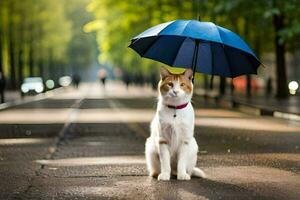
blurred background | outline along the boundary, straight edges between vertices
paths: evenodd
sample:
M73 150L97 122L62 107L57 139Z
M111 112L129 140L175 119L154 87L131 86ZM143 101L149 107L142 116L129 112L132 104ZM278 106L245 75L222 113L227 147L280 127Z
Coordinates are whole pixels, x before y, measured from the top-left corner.
M0 0L0 89L2 102L19 98L30 93L35 94L59 87L66 87L72 84L76 87L82 82L91 82L100 81L104 85L106 79L123 81L127 85L147 85L156 89L156 84L159 78L158 71L160 63L141 58L131 50L127 48L131 38L148 28L160 23L177 19L196 19L200 17L201 21L211 21L219 25L230 29L240 35L250 46L265 66L260 68L258 76L242 76L233 80L216 76L212 81L208 75L197 74L196 81L197 89L207 93L214 93L218 95L238 95L247 97L260 96L267 97L286 98L290 96L299 96L300 64L300 0L262 0L258 1L236 0L191 0L187 1L175 0L153 0L149 1L141 0L46 0Z

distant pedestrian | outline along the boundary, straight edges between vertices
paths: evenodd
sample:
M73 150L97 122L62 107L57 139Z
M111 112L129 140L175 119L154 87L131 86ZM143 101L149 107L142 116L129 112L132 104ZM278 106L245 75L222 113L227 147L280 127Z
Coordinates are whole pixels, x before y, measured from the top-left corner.
M4 103L5 102L4 93L6 83L4 74L2 73L4 72L0 72L0 94L1 98L0 99L0 103Z
M99 70L98 75L98 79L99 77L101 84L102 82L103 87L105 88L106 81L107 75L107 71L103 68Z
M78 88L81 81L81 77L77 74L74 74L72 78L73 83L76 89L77 88Z
M124 71L123 76L122 78L124 83L125 83L126 87L127 91L128 90L130 82L130 77L128 73L126 71L125 73Z
M266 96L269 97L271 96L273 88L272 85L272 79L273 78L269 77L266 82Z

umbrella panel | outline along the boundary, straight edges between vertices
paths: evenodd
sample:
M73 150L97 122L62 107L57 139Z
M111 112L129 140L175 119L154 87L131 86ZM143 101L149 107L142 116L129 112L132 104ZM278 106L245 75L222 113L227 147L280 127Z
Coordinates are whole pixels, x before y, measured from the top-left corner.
M197 58L194 58L194 52L196 49L196 40L187 37L175 36L152 36L133 40L129 47L138 52L140 56L159 61L170 66L188 68L192 68L193 64L193 59L197 60L195 67L197 72L213 75L217 75L227 77L234 77L245 74L257 74L257 69L261 63L251 55L238 49L224 45L219 43L200 40L197 41L198 53Z

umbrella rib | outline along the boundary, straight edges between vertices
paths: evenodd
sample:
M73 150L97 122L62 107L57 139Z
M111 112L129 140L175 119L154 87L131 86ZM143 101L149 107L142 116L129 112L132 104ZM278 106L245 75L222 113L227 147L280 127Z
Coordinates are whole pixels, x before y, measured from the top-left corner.
M189 22L185 23L184 28L183 27L180 34L178 34L178 36L183 35L183 34L187 27L191 22L192 21L187 21ZM185 37L187 38L186 35Z
M253 55L246 53L242 53L246 55L243 55L247 58L245 59L248 60L251 64L252 69L253 67L254 66L256 65L254 63L253 60L249 59L251 58L249 57ZM254 57L258 62L260 64L256 67L255 72L257 75L257 70L258 68L261 64L261 62Z
M210 86L211 90L213 87L213 83L214 73L213 75L214 71L213 69L214 67L214 55L212 42L209 42L209 43L211 47L210 50L211 48L211 77Z
M222 39L217 25L215 25L215 26L217 30L217 32L219 36L221 43L224 44L223 40Z
M138 39L134 39L130 42L132 43L127 46L129 47L134 44L142 38L136 38Z
M210 46L211 56L211 74L213 77L214 69L213 71L214 65L214 57L213 53L214 55L212 42L209 42Z
M179 49L175 55L172 60L173 60L172 65L170 66L174 66L174 64L178 55L178 53L183 44L187 38L186 38L182 40L182 43L181 43L179 48L177 49Z
M155 38L153 42L146 48L145 49L142 54L143 57L147 51L153 46L160 37L158 35L156 36L155 37Z
M194 83L195 73L197 66L198 58L198 54L200 41L196 40L195 41L195 46L193 55L192 66L193 74L192 83Z
M149 29L140 34L140 38L135 37L132 41L129 47L136 51L140 56L152 59L174 67L192 67L193 71L195 71L197 64L199 43L207 42L208 46L203 46L204 55L199 56L199 60L204 56L209 56L199 63L200 65L204 60L204 70L199 70L211 75L211 82L213 79L214 75L224 76L233 78L242 74L249 74L257 73L258 68L261 63L256 56L243 40L240 36L229 30L213 23L203 22L199 22L195 20L177 20L159 25L149 30ZM238 66L245 63L246 67L240 67ZM192 64L189 60L193 56ZM194 52L193 51L193 43L195 43ZM224 66L226 62L228 66Z

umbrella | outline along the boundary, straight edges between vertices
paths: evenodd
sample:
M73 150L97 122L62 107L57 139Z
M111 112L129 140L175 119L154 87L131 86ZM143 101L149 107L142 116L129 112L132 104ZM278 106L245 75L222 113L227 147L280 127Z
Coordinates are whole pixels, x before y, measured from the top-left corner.
M202 22L195 20L176 20L157 25L143 32L132 39L129 47L136 51L140 56L152 59L166 64L175 67L192 68L194 73L198 72L207 74L233 78L245 74L257 74L257 69L261 63L253 52L243 40L238 35L231 31L222 27L218 26L211 22Z

